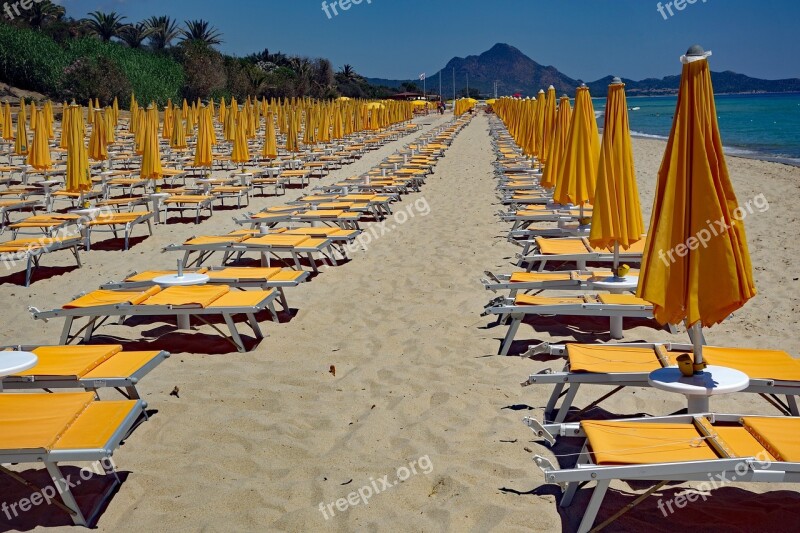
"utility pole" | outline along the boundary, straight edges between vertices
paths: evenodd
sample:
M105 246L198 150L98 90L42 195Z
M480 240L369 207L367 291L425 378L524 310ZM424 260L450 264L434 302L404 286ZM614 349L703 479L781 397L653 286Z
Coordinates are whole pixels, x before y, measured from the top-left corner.
M452 70L453 80L453 84L454 104L455 106L456 94L456 82L455 73L455 69L453 66Z
M442 87L442 72L440 69L439 74L439 100L442 101L443 101Z
M467 98L470 98L469 85L469 76L467 72L466 77L466 93Z

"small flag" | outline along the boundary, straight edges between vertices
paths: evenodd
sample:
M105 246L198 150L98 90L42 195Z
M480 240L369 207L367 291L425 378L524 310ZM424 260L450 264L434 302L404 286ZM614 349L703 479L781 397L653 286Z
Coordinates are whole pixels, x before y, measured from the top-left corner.
M419 79L421 81L425 81L426 79L426 75L427 74L424 73L420 74Z

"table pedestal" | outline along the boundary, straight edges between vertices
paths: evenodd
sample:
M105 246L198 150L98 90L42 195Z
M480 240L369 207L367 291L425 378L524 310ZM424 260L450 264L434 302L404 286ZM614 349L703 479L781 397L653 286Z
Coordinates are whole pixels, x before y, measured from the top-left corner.
M708 366L703 372L687 377L682 375L678 367L669 367L658 369L650 374L648 380L653 387L670 392L682 394L687 398L687 409L689 414L709 413L709 400L711 396L742 391L749 386L749 377L741 371L721 366Z
M169 275L156 278L152 281L163 288L179 286L192 286L203 285L209 281L209 276L204 274L189 273L181 276L177 275ZM177 328L180 330L188 330L191 328L190 323L190 316L187 314L179 314L177 317Z
M636 289L638 285L638 277L632 277L618 278L614 276L590 281L592 288L596 290L605 290L613 294L623 294ZM623 339L623 316L612 316L610 319L610 330L611 338L616 340Z

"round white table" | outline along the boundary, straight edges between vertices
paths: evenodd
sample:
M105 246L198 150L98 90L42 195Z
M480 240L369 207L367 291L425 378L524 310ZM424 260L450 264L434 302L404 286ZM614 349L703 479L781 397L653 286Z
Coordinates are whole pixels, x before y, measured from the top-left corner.
M689 377L683 376L678 367L668 367L659 369L650 373L648 380L651 386L665 391L682 394L687 397L688 410L689 414L709 412L709 398L714 395L727 394L741 391L749 387L749 377L743 372L730 368L710 365L702 372Z
M34 354L30 352L14 351L4 351L0 353L0 378L17 374L35 367L38 363L38 357ZM2 391L2 380L0 379L0 391Z
M206 284L210 279L208 275L195 273L187 273L182 275L168 275L155 278L153 282L163 288L186 286L194 286ZM190 330L190 318L188 314L179 314L177 317L177 328L180 330Z
M638 277L632 276L627 276L622 278L612 276L603 278L593 279L589 281L590 287L594 290L604 290L614 294L623 294L635 290L638 285ZM610 319L610 329L611 337L618 340L623 338L623 320L622 316L612 316Z

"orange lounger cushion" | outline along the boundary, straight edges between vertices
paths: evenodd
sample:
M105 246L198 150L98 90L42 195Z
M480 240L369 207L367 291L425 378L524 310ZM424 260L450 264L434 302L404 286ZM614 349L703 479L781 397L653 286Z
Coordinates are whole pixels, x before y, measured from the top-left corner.
M211 280L220 279L244 281L264 281L268 280L280 272L281 268L274 267L272 268L250 267L229 267L221 270L214 270L205 272Z
M54 346L38 347L32 351L40 358L35 367L17 375L24 376L72 376L80 378L115 355L122 351L122 345L87 345L85 346Z
M125 279L126 282L138 282L151 281L158 277L177 274L177 270L153 270L149 271L146 271L132 275ZM201 274L206 273L206 269L200 269L191 272Z
M155 306L169 306L179 308L205 308L210 306L211 304L230 291L229 287L225 285L206 285L204 286L176 287L170 287L163 290L142 302L142 305Z
M787 417L775 418L743 417L742 422L747 432L754 438L774 457L779 461L794 462L800 461L800 419Z
M592 275L590 274L582 274L575 272L558 272L554 273L526 272L516 272L511 275L510 282L514 283L547 282L552 281L572 281L577 280L586 281L590 279Z
M567 351L571 372L611 373L630 373L651 372L662 367L653 348L645 347L641 348L627 347L622 347L615 345L598 345L568 344Z
M705 346L703 350L704 359L710 364L735 368L745 373L750 377L756 379L770 379L800 382L800 360L794 359L785 351Z
M608 305L621 305L644 306L650 307L652 304L645 300L637 297L631 294L601 294L597 296L601 304L602 303Z
M254 307L259 304L275 292L273 290L261 291L249 290L251 291L231 291L214 301L209 307L214 308L239 307L249 308Z
M305 241L309 240L309 237L304 235L298 235L272 234L259 237L250 238L247 242L248 245L280 247L290 248L302 245Z
M94 393L84 393L34 394L0 394L0 450L52 450L72 422L94 402Z
M582 239L550 239L537 237L536 242L542 255L563 255L588 254L590 251Z
M64 309L72 309L87 308L111 305L125 305L123 304L138 305L160 291L159 287L155 286L145 291L127 291L97 290L89 293L63 306Z
M53 449L62 450L100 449L106 446L109 441L137 403L136 401L98 401L87 405L78 418L67 427L54 445Z
M246 235L241 235L237 236L229 235L224 236L202 236L193 238L185 241L184 245L203 245L235 243L240 243L249 237Z
M717 455L708 443L701 438L693 424L671 424L612 421L597 422L593 421L584 421L580 424L586 433L594 462L599 465L625 465L648 464L690 461L711 460L718 459Z
M547 297L524 295L518 295L515 299L515 305L536 306L543 306L567 304L576 304L578 305L586 303L585 299L581 297Z

